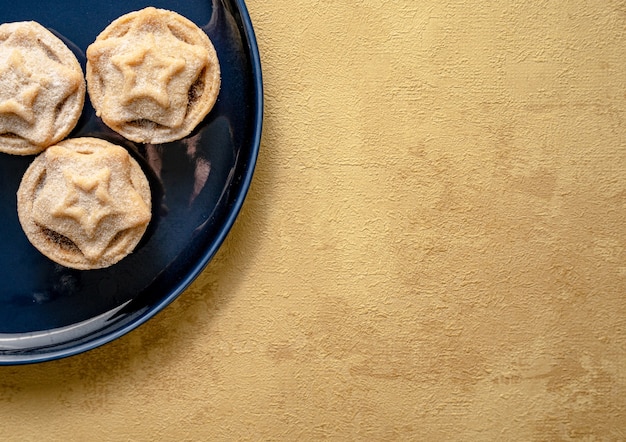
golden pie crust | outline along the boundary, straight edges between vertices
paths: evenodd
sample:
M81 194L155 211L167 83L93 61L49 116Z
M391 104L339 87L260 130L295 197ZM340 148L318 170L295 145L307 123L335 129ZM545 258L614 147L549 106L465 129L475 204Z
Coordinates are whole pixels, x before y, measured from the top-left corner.
M216 102L220 85L220 68L216 52L208 36L191 21L172 11L149 7L119 17L100 33L94 42L87 48L87 85L90 97L97 114L106 125L128 139L143 143L164 143L180 139L188 135L204 119Z
M151 218L151 194L149 184L140 166L124 148L100 139L90 138L75 138L66 140L48 148L34 160L24 175L17 194L17 205L19 220L29 240L39 251L52 260L64 266L83 270L107 267L119 261L133 251L145 232Z
M74 54L61 40L37 22L23 22L5 23L0 26L0 152L19 155L35 154L66 137L76 125L82 112L86 88L82 70Z

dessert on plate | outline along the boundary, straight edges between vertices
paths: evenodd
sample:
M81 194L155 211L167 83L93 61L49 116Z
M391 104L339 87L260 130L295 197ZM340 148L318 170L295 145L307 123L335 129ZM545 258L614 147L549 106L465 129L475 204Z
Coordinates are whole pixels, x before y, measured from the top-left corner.
M50 147L36 157L24 175L17 194L17 206L20 223L30 242L43 254L61 265L82 270L104 268L116 263L133 251L145 232L151 217L151 194L148 181L139 165L124 148L100 139L86 137L69 139Z
M5 23L0 26L0 152L19 155L35 154L66 137L75 126L82 112L85 93L85 83L82 70L74 54L61 40L36 21Z
M120 16L103 30L87 50L87 85L90 97L97 114L106 125L130 140L143 143L163 143L177 140L186 136L204 119L216 102L220 85L220 67L214 47L206 33L189 20L173 11L150 7Z

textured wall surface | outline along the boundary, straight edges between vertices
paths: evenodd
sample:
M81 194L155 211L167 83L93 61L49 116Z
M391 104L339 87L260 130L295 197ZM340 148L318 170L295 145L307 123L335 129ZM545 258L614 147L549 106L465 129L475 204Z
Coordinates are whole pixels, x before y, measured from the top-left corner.
M248 0L262 55L266 97L266 114L262 149L254 182L241 216L217 257L187 292L153 320L117 341L82 355L36 366L0 367L0 439L9 440L295 440L625 441L626 437L626 4L621 0L461 1L407 0Z

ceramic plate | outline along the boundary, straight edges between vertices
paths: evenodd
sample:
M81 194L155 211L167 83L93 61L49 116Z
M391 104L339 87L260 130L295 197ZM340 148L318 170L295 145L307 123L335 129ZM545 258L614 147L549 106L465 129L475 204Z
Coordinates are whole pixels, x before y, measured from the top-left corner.
M125 146L140 163L150 180L153 194L153 219L144 237L134 253L108 269L85 271L72 270L56 264L41 255L28 241L21 229L16 213L16 194L22 175L34 158L0 154L0 343L0 365L39 362L77 354L113 340L135 328L156 314L180 294L199 274L215 253L229 231L242 204L251 180L259 148L262 117L262 87L259 57L252 26L243 0L190 0L172 1L34 0L4 1L0 6L0 22L35 20L61 37L75 53L85 69L85 49L111 21L123 14L149 6L173 10L190 19L207 32L215 47L221 64L222 82L217 104L205 120L191 135L181 141L162 145L146 145L126 141L102 124L87 101L82 117L71 137L94 136Z

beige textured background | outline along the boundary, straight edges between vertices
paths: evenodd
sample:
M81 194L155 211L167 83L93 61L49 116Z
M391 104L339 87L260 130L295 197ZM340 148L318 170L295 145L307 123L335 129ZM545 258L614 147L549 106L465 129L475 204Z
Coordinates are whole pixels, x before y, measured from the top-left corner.
M150 322L120 340L77 357L34 366L0 367L0 439L5 440L311 440L626 441L626 32L626 3L621 0L518 1L350 0L248 0L262 55L266 93L265 128L257 172L242 214L217 257L188 291Z

